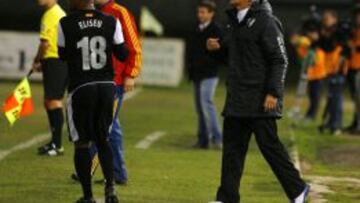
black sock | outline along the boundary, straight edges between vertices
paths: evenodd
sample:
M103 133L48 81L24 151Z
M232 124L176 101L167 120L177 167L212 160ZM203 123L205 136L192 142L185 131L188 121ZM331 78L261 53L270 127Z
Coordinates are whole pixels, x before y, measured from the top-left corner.
M56 108L58 109L48 110L47 111L48 117L50 125L50 127L52 135L52 143L54 143L57 148L61 148L62 146L62 130L64 122L64 117L63 113L62 108Z
M86 199L88 199L93 198L91 180L91 162L92 164L90 152L88 148L76 148L75 151L75 158L74 156L75 166L76 172L79 178L82 188L85 200Z
M114 177L114 171L113 156L112 151L110 147L109 142L104 142L106 143L98 144L97 144L99 160L101 165L104 176L106 180L105 190L105 194L106 196L113 195L115 194Z

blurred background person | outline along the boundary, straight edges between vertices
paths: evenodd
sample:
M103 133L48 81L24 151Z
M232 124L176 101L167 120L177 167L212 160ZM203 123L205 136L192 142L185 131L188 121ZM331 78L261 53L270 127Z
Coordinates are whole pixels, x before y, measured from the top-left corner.
M206 50L206 42L208 38L214 38L221 39L221 31L214 21L216 6L215 2L208 0L204 0L199 4L197 12L198 22L192 39L190 51L190 64L189 73L190 79L193 83L195 105L198 118L198 140L195 146L196 148L205 149L209 148L210 138L215 147L221 149L222 145L222 134L218 120L218 116L216 108L214 104L214 97L219 80L218 74L220 63Z
M305 34L306 38L310 41L311 45L308 49L306 55L304 59L303 65L308 66L307 69L308 91L309 97L309 108L305 117L306 120L315 120L318 110L320 102L323 82L326 77L325 57L325 53L319 46L319 41L320 35L319 30L319 26L315 24L309 24L306 28Z
M326 58L328 66L327 67L327 84L328 92L327 103L325 107L323 118L323 124L318 128L322 134L326 129L330 130L330 133L334 135L340 135L342 132L343 110L343 93L345 81L346 76L347 72L348 59L345 55L344 49L339 41L336 41L335 47L334 51L328 53Z
M47 114L52 137L50 142L42 147L38 148L38 153L41 155L57 156L64 154L64 149L62 146L62 131L64 122L63 105L63 99L67 83L68 74L65 63L59 59L57 43L58 39L57 29L60 19L66 15L63 9L57 4L57 0L38 0L39 5L46 10L41 20L40 43L37 54L34 60L32 70L43 73L44 99L45 99L44 104Z
M352 33L353 35L350 43L351 49L351 56L349 65L348 82L350 93L354 102L355 106L354 118L350 126L345 129L348 132L352 132L352 134L360 134L360 117L359 119L360 105L359 99L360 91L360 8L359 6L355 8L353 15L353 24Z

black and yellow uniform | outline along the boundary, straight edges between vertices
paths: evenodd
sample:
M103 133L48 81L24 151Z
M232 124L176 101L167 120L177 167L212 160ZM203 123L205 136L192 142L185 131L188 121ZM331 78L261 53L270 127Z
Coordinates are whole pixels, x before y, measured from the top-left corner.
M42 62L43 78L45 97L47 99L62 99L66 88L67 80L67 70L64 63L59 60L58 50L57 46L58 36L57 30L60 19L66 15L62 8L57 4L46 11L43 16L41 22L40 39L48 42L48 47L44 55Z

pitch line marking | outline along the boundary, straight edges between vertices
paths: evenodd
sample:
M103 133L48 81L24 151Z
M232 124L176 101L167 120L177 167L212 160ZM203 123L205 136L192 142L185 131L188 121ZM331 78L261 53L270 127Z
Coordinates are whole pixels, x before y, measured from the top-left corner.
M146 150L146 149L150 148L152 144L153 144L158 140L167 134L166 133L166 132L161 131L157 131L155 132L154 132L145 137L145 138L136 144L135 148L140 149Z
M6 158L8 156L18 151L24 150L36 145L45 141L49 138L50 134L46 133L47 134L42 134L38 135L32 139L29 140L25 142L23 142L7 150L0 150L0 162ZM125 94L124 101L129 100L133 98L139 94L142 90L142 88L139 88L131 92Z
M45 141L49 138L50 134L41 134L25 142L23 142L7 150L0 151L0 162L8 156L16 152L27 149L37 144L41 143Z

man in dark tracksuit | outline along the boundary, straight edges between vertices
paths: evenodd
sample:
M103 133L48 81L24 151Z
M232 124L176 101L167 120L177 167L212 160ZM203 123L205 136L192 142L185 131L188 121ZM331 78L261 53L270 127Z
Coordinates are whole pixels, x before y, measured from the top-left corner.
M239 189L250 138L253 132L261 152L277 177L291 202L298 203L304 203L309 190L309 188L301 178L299 173L294 166L286 150L280 141L278 136L276 120L280 118L283 104L283 96L285 76L288 63L281 24L273 14L268 0L231 0L231 4L236 8L228 11L230 23L224 40L208 39L207 46L209 50L221 52L228 51L229 68L227 80L227 97L224 112L225 119L224 124L223 156L221 184L217 194L217 201L225 203L240 203Z

